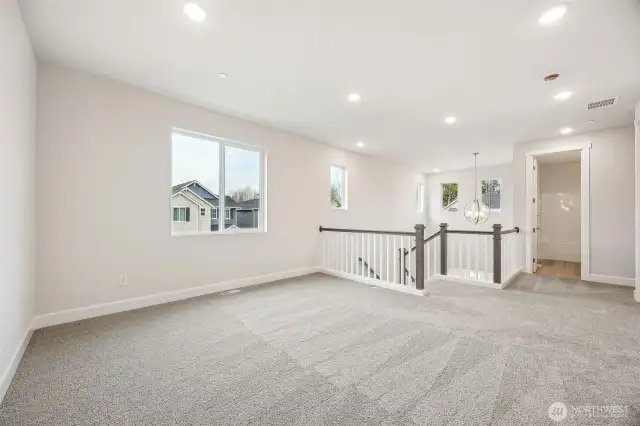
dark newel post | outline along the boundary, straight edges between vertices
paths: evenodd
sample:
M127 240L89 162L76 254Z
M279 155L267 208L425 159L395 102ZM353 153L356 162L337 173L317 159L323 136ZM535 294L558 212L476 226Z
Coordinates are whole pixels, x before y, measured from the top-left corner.
M422 224L416 224L415 227L416 249L416 290L424 290L425 268L425 256L424 251L425 239L424 234L425 226Z
M501 271L502 262L501 243L501 237L502 225L498 224L493 224L493 269L494 283L501 284Z
M442 222L440 225L440 267L440 275L447 275L447 230L448 224Z

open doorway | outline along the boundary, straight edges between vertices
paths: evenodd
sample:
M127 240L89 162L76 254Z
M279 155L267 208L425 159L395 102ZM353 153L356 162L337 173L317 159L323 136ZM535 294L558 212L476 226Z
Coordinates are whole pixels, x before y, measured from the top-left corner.
M525 152L526 173L525 244L525 272L530 273L579 278L585 281L593 281L590 271L590 159L591 143L578 143Z
M536 275L577 278L581 276L581 151L575 150L540 155L535 157L536 167L536 193L537 199L535 204L537 224L535 235L537 250L536 260L534 268Z

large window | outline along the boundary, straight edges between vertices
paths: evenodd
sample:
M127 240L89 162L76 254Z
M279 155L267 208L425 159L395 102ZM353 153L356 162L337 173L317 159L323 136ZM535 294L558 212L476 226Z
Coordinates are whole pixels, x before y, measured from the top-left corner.
M486 180L481 180L481 190L482 200L489 206L491 210L500 210L501 206L501 187L499 179L490 179Z
M171 199L173 216L172 229L173 234L242 232L266 230L265 223L264 171L265 167L265 154L262 148L176 129L172 135L172 192ZM187 220L176 220L176 208L183 208L187 209L184 215L188 217L190 208L201 214ZM225 215L218 214L222 208ZM178 210L178 219L183 216ZM211 210L210 216L206 210Z
M332 207L336 209L347 209L347 173L345 167L332 165L330 168L330 202Z
M458 191L458 183L441 183L442 193L442 210L457 211Z

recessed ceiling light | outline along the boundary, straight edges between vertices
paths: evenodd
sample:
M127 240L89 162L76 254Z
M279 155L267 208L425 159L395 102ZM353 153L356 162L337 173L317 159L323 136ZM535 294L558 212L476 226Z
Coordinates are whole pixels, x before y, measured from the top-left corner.
M563 101L569 99L572 95L573 93L570 91L563 91L565 92L561 92L555 95L554 98L559 101Z
M365 146L364 142L360 141L356 143L356 146L359 148L363 148Z
M547 25L558 21L563 18L567 11L567 5L559 5L550 9L540 16L539 21L540 25Z
M351 102L355 103L360 101L361 100L361 96L357 93L352 93L348 95L348 100Z
M434 169L433 170L434 173L439 173L440 171L440 169L436 169L438 168Z
M574 130L572 128L568 127L561 129L560 132L563 135L567 135L571 134Z
M453 116L448 116L450 117L446 117L444 121L447 124L452 124L456 123L457 119L457 118Z
M220 78L225 79L229 76L225 73L220 73L219 76Z
M198 22L203 22L206 18L206 13L197 3L193 2L187 2L184 6L183 11L186 16L193 21Z

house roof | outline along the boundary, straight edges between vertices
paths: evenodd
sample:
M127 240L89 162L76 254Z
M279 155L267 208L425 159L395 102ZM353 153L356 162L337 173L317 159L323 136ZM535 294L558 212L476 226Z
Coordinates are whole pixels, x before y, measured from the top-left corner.
M190 181L179 184L172 187L172 195L176 195L178 193L186 191L193 192L194 187L199 187L203 191L205 196L201 198L216 208L219 204L218 195L214 193L203 185L197 180ZM225 198L225 208L240 208L241 204L234 201L228 194Z
M260 205L260 199L258 198L254 198L256 199L247 200L239 203L241 207L241 209L259 209Z
M240 208L241 206L242 205L234 201L229 195L225 196L225 208ZM219 201L217 198L214 200L208 200L212 205L217 207L219 205Z

